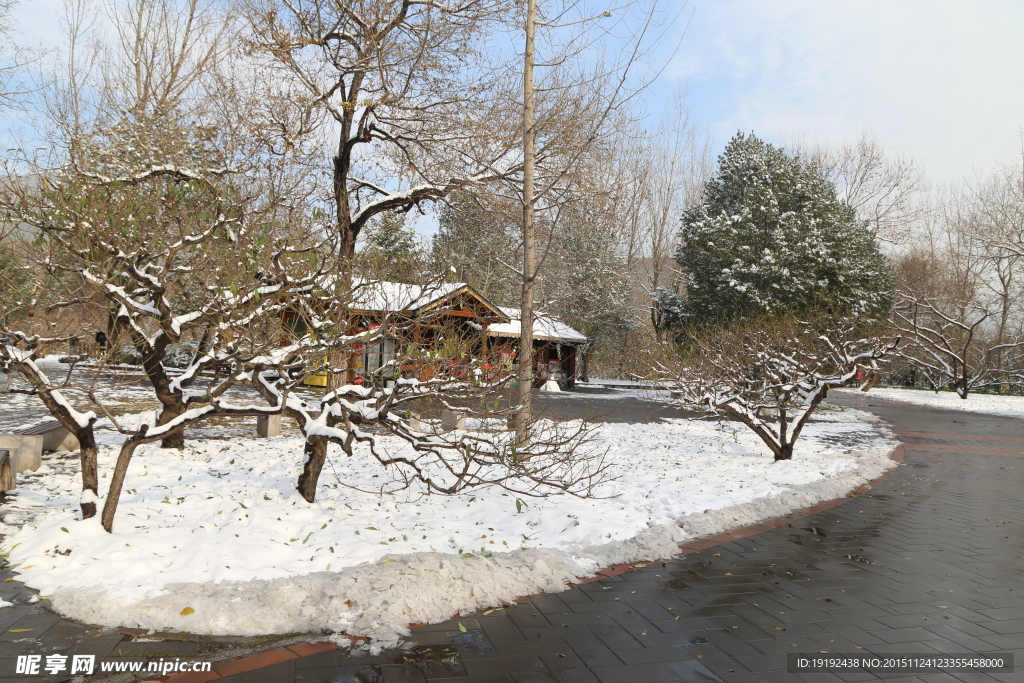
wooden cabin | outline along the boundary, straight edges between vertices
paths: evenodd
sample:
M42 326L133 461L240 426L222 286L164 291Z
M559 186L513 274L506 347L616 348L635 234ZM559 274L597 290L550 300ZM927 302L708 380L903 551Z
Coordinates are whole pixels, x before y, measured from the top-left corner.
M542 386L549 378L557 381L562 389L573 389L578 378L586 378L586 351L589 344L587 337L555 317L535 310L533 330L535 386ZM497 322L489 325L487 333L491 340L492 354L518 354L521 331L521 309L502 307L501 311L509 318L509 322Z
M515 364L518 355L519 309L498 307L466 283L446 283L429 286L379 281L361 284L351 305L352 325L349 334L372 330L385 323L393 332L366 344L359 345L349 360L348 383L363 384L364 376L393 361L403 348L434 349L441 355L447 353L457 357L439 359L437 355L421 363L411 362L402 371L427 380L432 376L431 365L439 362L462 363L470 357L490 360L495 363ZM552 316L537 314L534 326L536 387L554 378L562 388L571 389L582 367L579 361L587 344L587 338ZM327 386L327 373L319 373L306 378L306 385Z

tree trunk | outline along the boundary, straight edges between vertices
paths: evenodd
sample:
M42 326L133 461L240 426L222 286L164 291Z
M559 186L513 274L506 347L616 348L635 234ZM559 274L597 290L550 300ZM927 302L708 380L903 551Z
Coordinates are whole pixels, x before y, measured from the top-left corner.
M180 416L186 411L186 407L179 403L170 402L164 403L157 420L156 426L161 426ZM161 448L169 448L180 449L184 447L185 443L185 430L183 426L169 433L161 440Z
M98 479L97 448L93 430L91 425L86 429L79 430L76 434L80 445L80 461L83 495L86 495L86 491L91 491L94 501L98 501ZM81 502L80 506L83 520L95 517L97 510L97 502Z
M119 453L103 510L101 521L103 527L108 533L112 533L112 527L118 504L120 495L131 459L137 447L145 442L145 438L131 437L123 443Z
M535 238L534 174L535 168L533 71L534 67L534 41L536 14L536 0L528 0L526 23L526 43L524 63L524 95L523 118L524 150L523 221L523 238L524 260L520 319L521 323L518 376L518 411L516 415L516 445L520 448L527 446L532 419L533 357L533 302L536 271Z
M774 460L777 462L783 460L792 460L794 445L793 441L788 443L779 444L779 451L775 453Z
M321 436L309 436L306 442L304 452L306 458L303 471L298 480L297 489L305 500L310 503L314 502L320 474L325 463L326 459L328 443L327 439Z

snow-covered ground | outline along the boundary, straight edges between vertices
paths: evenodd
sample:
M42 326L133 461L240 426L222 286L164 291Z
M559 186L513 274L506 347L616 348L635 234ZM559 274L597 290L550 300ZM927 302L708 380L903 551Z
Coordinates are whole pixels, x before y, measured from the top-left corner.
M414 622L434 622L500 604L522 595L563 590L569 582L612 564L670 557L683 540L749 524L841 495L891 468L892 434L872 416L855 410L830 409L806 427L793 461L776 463L750 431L732 423L674 420L651 424L601 424L598 430L618 478L600 485L597 498L581 499L566 495L519 499L498 489L483 489L449 497L406 491L380 495L388 476L360 450L351 460L333 449L314 505L304 502L294 489L303 449L299 439L206 438L194 440L182 451L143 447L132 462L113 534L104 533L97 520L77 520L79 485L76 458L48 455L41 471L19 476L17 497L10 504L2 549L20 580L40 591L63 614L89 623L202 633L246 635L329 630L394 642ZM109 475L121 436L101 430L100 472ZM406 447L393 437L382 437L380 446L394 452Z
M1020 418L1024 418L1024 396L1011 396L973 393L969 393L967 399L961 399L955 392L949 391L936 392L911 389L887 388L872 388L868 394L855 392L862 396L868 396L929 407ZM843 393L852 394L853 390L843 390Z

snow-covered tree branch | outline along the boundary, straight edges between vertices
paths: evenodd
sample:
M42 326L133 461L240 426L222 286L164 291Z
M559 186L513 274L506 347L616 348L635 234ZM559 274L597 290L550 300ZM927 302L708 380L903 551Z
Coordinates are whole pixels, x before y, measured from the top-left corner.
M731 416L750 428L771 450L777 460L791 460L795 444L808 420L827 395L829 389L842 386L853 380L862 369L873 368L878 360L893 352L900 339L862 335L863 323L855 319L788 318L756 321L713 327L694 333L689 342L691 350L672 364L662 362L662 375L682 402L710 412Z

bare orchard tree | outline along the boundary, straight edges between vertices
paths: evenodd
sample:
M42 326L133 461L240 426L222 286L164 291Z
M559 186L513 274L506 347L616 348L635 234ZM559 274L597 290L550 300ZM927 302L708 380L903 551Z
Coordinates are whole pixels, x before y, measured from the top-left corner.
M111 366L130 356L143 369L160 407L148 441L160 436L166 448L182 445L185 425L207 413L191 411L196 404L209 404L218 391L192 389L202 373L279 345L280 315L289 299L323 274L301 249L276 246L264 213L245 210L219 193L207 178L191 176L187 170L172 166L122 178L108 178L66 170L41 181L9 175L0 187L0 210L5 221L18 224L35 237L18 254L20 263L38 275L36 292L24 310L0 322L0 329L13 343L2 348L6 369L19 373L29 391L38 395L55 418L80 439L85 500L95 503L96 487L95 411L78 412L63 395L74 388L59 388L35 360L62 342L74 341L73 334L47 339L42 321L61 321L71 329L86 320L94 309L113 312L114 337L125 343L90 357L71 355L69 373L79 370L78 387L85 387L94 405L113 419L96 398L96 387L108 385ZM187 341L195 342L191 359L181 373L172 372L168 355ZM96 509L83 507L83 515L91 516Z
M69 337L40 337L11 329L5 322L0 322L0 335L5 336L5 342L0 344L0 369L8 376L1 394L8 393L30 394L38 396L52 416L79 441L82 493L79 502L82 519L95 517L98 500L98 482L97 449L94 427L98 417L95 411L80 411L74 407L67 394L80 389L70 384L70 373L61 380L54 381L38 362L45 356L48 350L58 350L67 345ZM25 379L21 386L13 381L16 377Z
M746 425L768 446L777 461L792 459L795 444L811 415L826 397L829 389L842 386L854 379L862 368L873 368L877 361L893 351L900 340L862 334L860 321L849 319L803 321L793 318L778 320L762 320L721 326L694 332L690 339L692 351L672 365L661 361L662 375L682 401L712 413L729 415Z
M908 292L901 292L891 314L892 324L907 341L899 353L923 372L936 390L950 384L962 399L966 399L971 391L978 387L989 383L1001 373L997 372L1000 357L1024 346L1024 334L994 334L991 312L980 304L936 297L917 296Z
M1024 261L1022 211L1021 170L1006 166L991 174L949 189L920 243L898 258L900 300L892 316L893 325L904 334L908 342L901 352L922 372L935 390L950 384L963 399L980 386L997 383L1001 391L1019 368L1013 365L1024 334L1024 278L1021 271Z
M512 411L496 407L511 374L511 367L493 367L488 361L470 355L475 343L439 312L414 313L419 301L449 286L438 283L396 289L393 283L368 282L356 284L346 307L370 300L381 301L380 293L396 294L368 329L355 328L344 340L331 334L330 346L342 345L348 355L365 348L391 348L390 355L365 367L356 384L345 384L311 403L297 391L309 373L341 372L322 360L328 347L311 325L306 335L251 364L255 387L270 404L283 405L283 414L294 420L305 437L304 465L296 486L307 502L315 501L319 478L328 459L328 446L333 443L350 459L360 443L391 477L386 486L392 491L416 485L443 495L492 484L521 495L540 496L558 491L586 497L607 475L607 466L593 439L593 427L585 422L534 424L528 448L520 448L506 428ZM313 296L296 302L304 310L302 318L311 322L324 308ZM382 431L398 438L405 447L390 453L377 442ZM444 412L474 421L477 425L445 425ZM428 328L438 335L430 341L420 341Z

